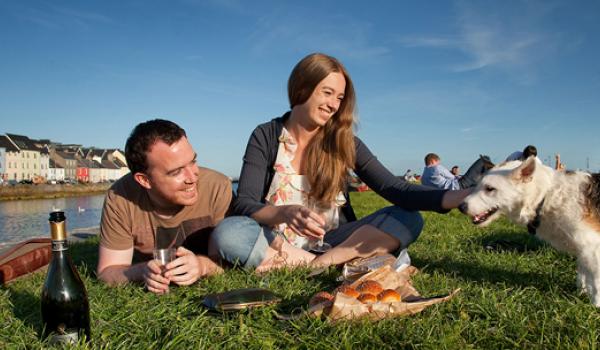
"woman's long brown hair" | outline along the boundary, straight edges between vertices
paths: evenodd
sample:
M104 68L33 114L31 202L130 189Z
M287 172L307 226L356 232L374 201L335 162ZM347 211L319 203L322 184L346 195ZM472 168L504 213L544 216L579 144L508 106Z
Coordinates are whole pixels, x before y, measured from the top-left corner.
M355 93L351 78L342 64L335 58L319 53L315 53L305 57L294 67L288 82L288 94L291 107L305 103L312 94L317 85L332 72L342 73L346 83L344 97L337 111L312 139L305 152L305 173L311 187L310 197L324 205L333 202L340 191L344 190L347 184L348 170L353 169L355 160L354 125Z

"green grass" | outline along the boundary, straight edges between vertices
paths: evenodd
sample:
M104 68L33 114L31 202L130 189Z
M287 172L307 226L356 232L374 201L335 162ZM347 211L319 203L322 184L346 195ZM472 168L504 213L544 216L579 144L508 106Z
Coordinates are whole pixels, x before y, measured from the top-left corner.
M158 296L145 292L139 284L116 288L108 288L97 281L94 272L97 255L97 241L91 240L72 247L72 253L88 290L91 307L93 342L90 348L144 349L225 348L267 349L272 348L372 349L405 348L440 349L563 348L596 349L599 341L600 314L585 296L580 296L575 285L575 260L528 236L525 229L501 220L484 229L476 229L459 212L453 211L448 214L424 213L426 225L420 239L409 248L412 261L421 271L414 279L415 287L425 296L444 294L461 287L461 292L448 302L433 306L416 315L374 322L362 321L331 323L324 319L302 318L292 321L276 320L275 312L288 313L305 308L311 295L317 291L334 289L339 272L332 268L322 275L310 278L306 269L277 271L261 277L235 268L189 287L172 288L170 295ZM48 347L40 338L39 296L44 277L44 273L37 273L0 289L0 349ZM207 312L200 304L204 294L245 287L266 287L282 295L285 301L281 304L239 313L215 314ZM353 193L353 203L359 216L365 215L387 204L373 193ZM522 247L527 247L526 251L506 250L491 251L485 248L485 243L498 239L511 241ZM74 348L87 348L83 343Z

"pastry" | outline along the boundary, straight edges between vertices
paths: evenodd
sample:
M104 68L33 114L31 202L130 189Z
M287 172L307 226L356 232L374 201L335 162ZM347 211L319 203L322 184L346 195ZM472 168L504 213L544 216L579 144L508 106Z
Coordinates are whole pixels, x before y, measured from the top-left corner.
M361 282L356 288L357 291L361 293L367 293L372 294L376 296L377 295L383 291L383 288L380 283L377 282L372 280L368 280Z
M357 290L348 285L343 285L337 288L337 292L342 293L353 298L357 298L360 294Z
M401 300L401 295L396 291L392 289L387 289L379 293L377 297L380 302L400 302Z
M376 296L373 294L367 293L363 293L356 299L358 300L365 304L370 304L375 303L378 301L377 296Z

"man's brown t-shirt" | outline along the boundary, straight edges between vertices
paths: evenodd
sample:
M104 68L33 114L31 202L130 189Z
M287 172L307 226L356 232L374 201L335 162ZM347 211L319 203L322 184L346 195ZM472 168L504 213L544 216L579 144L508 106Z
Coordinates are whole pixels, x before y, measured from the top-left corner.
M183 246L198 254L207 254L207 248L208 238L214 227L223 219L229 208L232 196L231 181L224 175L211 169L199 167L199 175L197 183L198 199L195 204L183 207L175 216L166 219L157 215L145 189L134 180L131 173L124 176L112 185L106 196L103 208L100 230L100 244L106 248L116 250L124 250L134 248L133 262L145 261L152 258L152 251L154 247L162 248Z

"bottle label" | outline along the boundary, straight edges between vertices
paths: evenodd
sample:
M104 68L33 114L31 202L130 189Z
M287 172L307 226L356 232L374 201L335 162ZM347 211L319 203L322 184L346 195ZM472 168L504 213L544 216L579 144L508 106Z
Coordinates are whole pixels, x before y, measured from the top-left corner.
M66 242L66 240L53 240L52 243L52 251L63 251L68 249Z
M78 332L72 332L68 333L60 334L55 334L51 335L49 342L53 345L62 344L74 344L78 343L79 339L79 337Z

